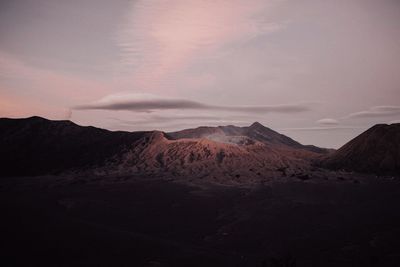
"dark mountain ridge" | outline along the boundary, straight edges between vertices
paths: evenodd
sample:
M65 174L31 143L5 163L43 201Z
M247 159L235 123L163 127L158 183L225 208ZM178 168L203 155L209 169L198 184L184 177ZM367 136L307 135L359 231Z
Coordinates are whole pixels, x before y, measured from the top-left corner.
M61 172L73 168L84 168L97 165L102 165L109 159L127 149L133 142L137 140L145 134L144 132L136 132L132 133L124 132L114 132L89 126L87 127L80 126L70 121L53 121L38 117L32 117L21 119L14 119L0 118L0 144L1 150L0 157L0 161L2 165L0 176L38 175L43 174Z
M341 169L360 172L382 174L400 174L400 123L395 124L377 124L353 139L347 143L338 150L330 155L324 162L323 165L329 168L336 169Z

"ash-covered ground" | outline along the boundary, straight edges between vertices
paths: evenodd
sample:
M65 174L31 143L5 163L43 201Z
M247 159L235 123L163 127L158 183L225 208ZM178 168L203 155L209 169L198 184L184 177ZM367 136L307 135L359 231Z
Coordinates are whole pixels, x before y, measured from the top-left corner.
M222 185L208 181L177 179L124 176L56 176L0 178L0 192L2 260L4 266L325 266L399 266L400 260L400 182L399 178L368 176L333 172L317 178L291 177L254 184Z

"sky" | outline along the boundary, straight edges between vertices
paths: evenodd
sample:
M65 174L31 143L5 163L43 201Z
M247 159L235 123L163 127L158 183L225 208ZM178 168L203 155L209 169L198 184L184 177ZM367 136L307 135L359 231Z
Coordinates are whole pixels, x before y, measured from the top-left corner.
M323 147L338 148L376 123L400 123L400 0L149 0L14 0L0 2L0 117L14 118L36 116L59 120L67 119L81 125L91 125L112 130L138 131L154 129L172 131L200 126L234 125L245 126L257 121L304 144L311 144Z

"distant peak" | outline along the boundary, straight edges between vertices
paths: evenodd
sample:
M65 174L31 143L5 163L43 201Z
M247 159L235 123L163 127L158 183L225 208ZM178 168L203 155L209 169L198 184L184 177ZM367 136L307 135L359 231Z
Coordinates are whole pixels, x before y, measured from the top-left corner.
M256 127L266 127L260 123L256 121L256 122L253 123L249 126L253 128Z

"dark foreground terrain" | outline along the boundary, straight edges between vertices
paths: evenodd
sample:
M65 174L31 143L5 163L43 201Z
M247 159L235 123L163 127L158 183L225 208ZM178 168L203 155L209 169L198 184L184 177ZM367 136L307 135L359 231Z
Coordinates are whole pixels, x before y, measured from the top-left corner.
M224 186L199 182L195 184L156 178L120 177L64 177L58 176L1 178L0 182L1 238L1 266L400 266L400 180L389 177L353 177L334 174L327 178L303 180L294 178L250 186Z
M0 119L0 158L1 266L251 266L269 267L320 266L400 266L400 177L400 134L400 124L376 125L352 140L337 151L303 145L256 122L247 127L228 126L195 128L173 133L153 132L113 132L92 127L83 127L68 121L52 121L38 117L21 119ZM369 175L358 175L355 171L369 173Z

